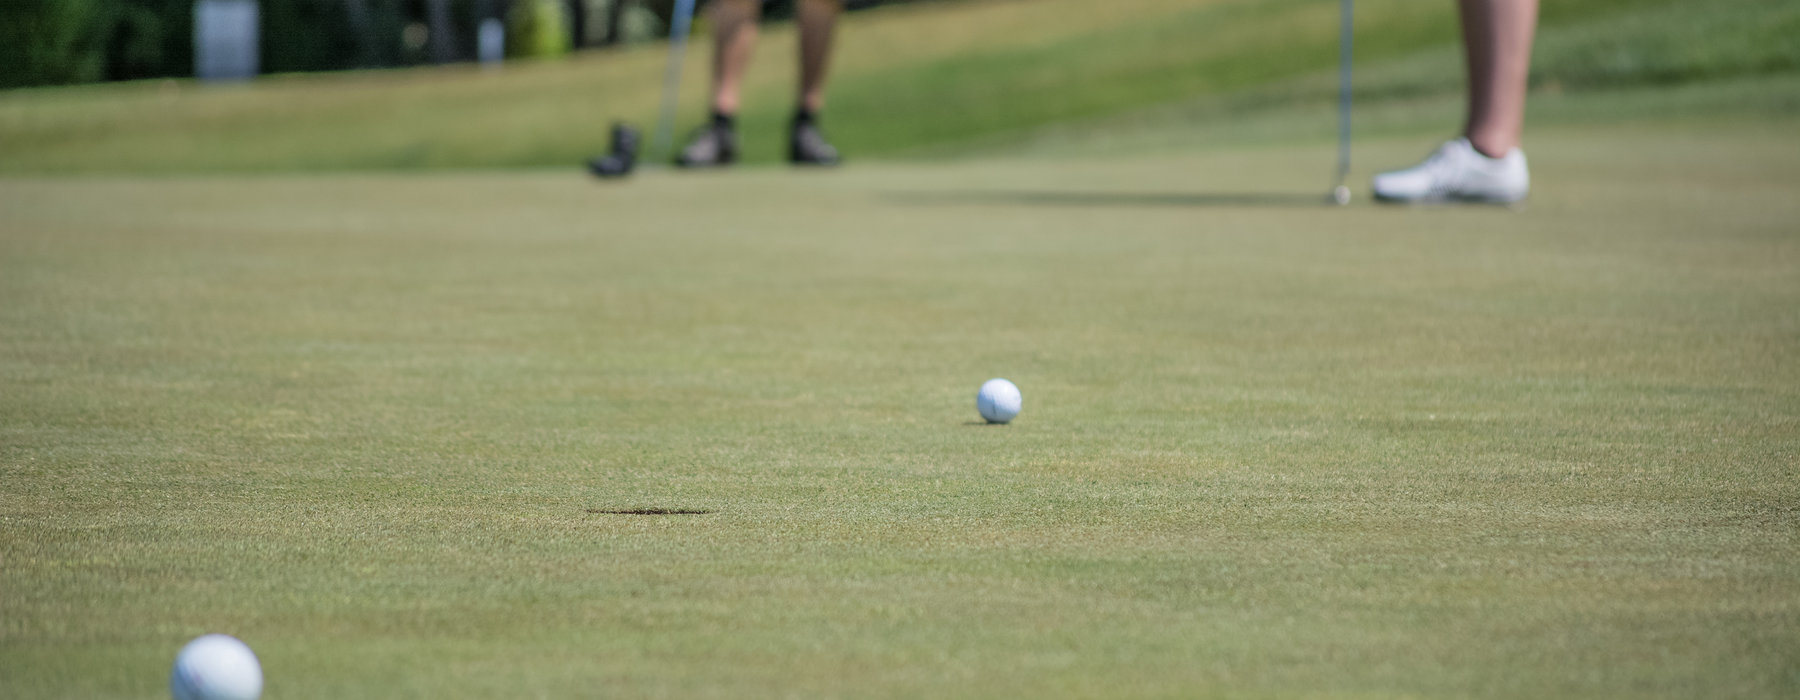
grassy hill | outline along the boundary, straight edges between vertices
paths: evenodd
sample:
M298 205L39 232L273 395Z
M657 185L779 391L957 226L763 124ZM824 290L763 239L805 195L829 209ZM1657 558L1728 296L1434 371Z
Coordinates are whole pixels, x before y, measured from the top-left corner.
M827 124L846 152L858 159L947 154L969 144L1029 143L1044 131L1097 121L1113 126L1154 113L1165 126L1206 128L1230 120L1278 121L1289 138L1326 135L1337 4L1331 0L1043 0L936 3L874 10L845 19ZM208 86L170 81L0 92L0 172L223 172L565 166L603 147L606 124L617 118L648 125L654 114L665 48L652 45L545 63L515 63L492 71L468 66L338 74L274 76L246 86ZM1800 5L1782 0L1725 0L1703 4L1656 0L1573 0L1545 5L1534 80L1541 92L1582 96L1625 89L1785 75L1800 70ZM1452 2L1365 0L1356 9L1360 108L1406 115L1419 100L1453 100L1462 78ZM773 161L791 99L794 50L791 26L768 30L752 68L743 125L750 160ZM1779 80L1714 109L1793 113L1800 97L1792 82ZM687 54L682 124L696 123L703 109L707 47L700 41ZM1608 119L1645 114L1641 102L1600 108ZM1425 109L1429 119L1443 120L1442 109Z

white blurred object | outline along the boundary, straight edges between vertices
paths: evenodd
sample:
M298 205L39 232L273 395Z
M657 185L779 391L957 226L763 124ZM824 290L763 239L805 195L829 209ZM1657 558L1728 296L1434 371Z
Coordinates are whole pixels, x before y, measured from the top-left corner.
M256 0L197 0L194 6L194 38L195 76L204 81L230 81L247 80L256 76L259 70L259 7Z
M990 423L1007 423L1018 415L1022 407L1022 399L1019 389L1010 381L1000 378L987 380L979 389L977 399L977 407L981 416Z
M1372 185L1376 198L1386 201L1413 203L1460 202L1511 203L1524 199L1529 193L1529 172L1524 154L1517 147L1498 158L1491 158L1477 151L1467 138L1458 138L1445 143L1422 163L1412 168L1382 173L1374 177Z
M190 641L177 655L170 677L170 689L174 700L256 700L260 695L264 681L259 662L249 647L236 638L222 634L208 634Z
M494 18L486 18L480 23L477 33L477 53L479 62L485 65L497 65L503 61L505 46L505 27L501 20Z

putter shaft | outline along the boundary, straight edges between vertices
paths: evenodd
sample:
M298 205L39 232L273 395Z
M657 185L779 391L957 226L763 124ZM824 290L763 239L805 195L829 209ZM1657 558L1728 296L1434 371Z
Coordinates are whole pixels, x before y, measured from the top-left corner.
M1350 168L1351 108L1353 40L1353 0L1340 0L1340 24L1338 118L1338 155L1334 189L1345 186Z
M670 44L660 109L654 142L655 160L667 161L672 144L674 120L686 43L694 10L695 0L677 0L671 21Z

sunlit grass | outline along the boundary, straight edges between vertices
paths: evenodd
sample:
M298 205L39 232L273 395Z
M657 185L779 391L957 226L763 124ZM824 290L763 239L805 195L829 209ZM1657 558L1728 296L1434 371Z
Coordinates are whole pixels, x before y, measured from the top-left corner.
M7 180L0 191L0 697L157 697L176 648L202 631L241 635L264 659L270 697L1460 697L1790 697L1796 690L1800 388L1796 141L1790 123L1711 121L1534 130L1535 195L1525 210L1320 207L1330 156L1327 144L1091 157L862 165L827 175L764 168L715 178L658 171L612 186L570 172ZM1026 410L1010 427L980 425L972 393L993 375L1022 386ZM1430 133L1360 145L1360 161L1399 165L1430 145Z

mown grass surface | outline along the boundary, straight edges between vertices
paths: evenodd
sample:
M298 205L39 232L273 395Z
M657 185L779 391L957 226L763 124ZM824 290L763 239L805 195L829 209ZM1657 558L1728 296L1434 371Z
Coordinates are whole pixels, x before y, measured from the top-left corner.
M653 171L621 187L599 186L572 173L0 180L0 697L156 697L180 643L208 630L239 634L262 655L271 698L316 697L1790 697L1800 690L1800 240L1800 147L1789 122L1540 128L1532 137L1538 191L1526 210L1317 207L1329 149L1282 147L1112 158L1002 160L689 176ZM994 375L1022 386L1026 411L1007 428L976 424L973 390ZM1417 136L1361 146L1362 162L1405 163L1427 145Z
M853 159L943 155L965 144L1030 137L1038 129L1190 101L1279 108L1314 106L1319 115L1288 138L1329 134L1337 4L1334 0L1040 0L1033 2L930 3L854 14L843 27L828 115L829 130ZM206 87L168 82L0 92L0 172L212 172L544 166L569 167L605 147L607 123L621 117L645 126L652 121L662 72L662 48L646 47L549 64L513 64L495 73L467 67L271 78L247 87ZM1786 0L1725 0L1701 4L1666 0L1567 0L1546 4L1535 74L1540 90L1578 92L1742 78L1800 70L1800 10ZM1374 110L1423 98L1450 99L1461 90L1453 2L1365 0L1357 5L1360 100ZM767 31L751 74L742 126L749 160L776 160L792 99L794 40L788 27ZM696 44L687 56L683 124L696 123L702 111L707 47ZM1790 87L1771 100L1791 112L1796 95Z
M910 7L859 14L848 26L831 127L858 161L836 172L642 173L628 183L597 184L563 166L600 144L606 115L648 116L661 59L654 49L483 73L458 69L276 78L240 90L149 84L0 93L0 263L0 697L159 697L178 646L204 631L239 634L263 657L270 697L1793 697L1800 687L1800 146L1792 3L1549 2L1527 143L1537 192L1525 210L1328 208L1332 2L1044 1ZM1457 124L1459 83L1449 4L1364 1L1357 174L1411 161ZM772 135L785 110L792 37L776 29L760 56L745 133ZM992 375L1020 383L1026 412L1007 428L978 424L972 392ZM236 175L240 172L551 164L557 171ZM72 178L20 174L158 173Z

